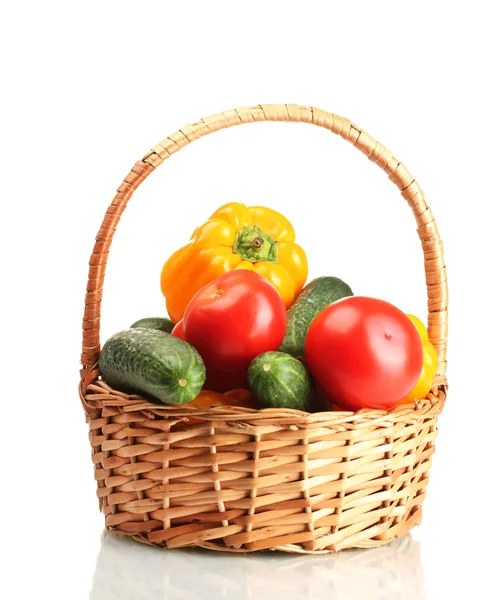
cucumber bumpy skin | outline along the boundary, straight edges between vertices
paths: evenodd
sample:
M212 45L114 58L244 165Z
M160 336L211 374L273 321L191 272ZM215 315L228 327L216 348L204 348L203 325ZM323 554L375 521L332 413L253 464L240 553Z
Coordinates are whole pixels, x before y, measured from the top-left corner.
M322 276L311 281L301 292L287 312L287 327L285 336L278 350L289 354L297 358L302 358L304 354L305 343L308 330L317 315L330 304L345 297L354 296L351 288L339 278L331 276Z
M206 371L202 358L194 348L186 342L163 331L141 328L135 328L119 332L112 336L104 345L100 355L99 366L104 381L115 389L128 393L135 393L149 396L164 403L172 405L183 404L193 400L199 393L205 381Z
M286 353L269 351L257 356L251 363L248 370L248 382L261 408L290 408L309 412L311 385L309 375L303 364L297 359Z
M154 329L171 333L175 325L171 320L163 317L148 317L139 320L132 324L129 328L141 328Z

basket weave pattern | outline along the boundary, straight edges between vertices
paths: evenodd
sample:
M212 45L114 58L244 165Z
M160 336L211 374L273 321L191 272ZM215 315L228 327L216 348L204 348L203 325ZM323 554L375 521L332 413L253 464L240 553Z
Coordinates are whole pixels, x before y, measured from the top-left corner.
M98 495L108 531L166 548L196 545L219 550L239 552L272 549L304 553L332 552L343 548L376 546L403 535L420 521L437 430L437 418L443 408L446 392L447 284L442 245L434 218L417 183L384 146L346 119L321 110L290 105L263 105L224 112L183 128L153 148L126 176L105 216L91 257L83 323L83 345L80 396L88 419ZM390 411L368 410L309 414L287 409L256 410L234 407L197 408L193 406L166 406L116 391L101 380L98 368L100 307L106 263L113 234L127 202L140 183L169 156L201 136L230 126L258 121L290 121L311 123L330 130L353 144L388 174L414 212L424 255L428 300L428 331L439 357L438 372L429 398Z

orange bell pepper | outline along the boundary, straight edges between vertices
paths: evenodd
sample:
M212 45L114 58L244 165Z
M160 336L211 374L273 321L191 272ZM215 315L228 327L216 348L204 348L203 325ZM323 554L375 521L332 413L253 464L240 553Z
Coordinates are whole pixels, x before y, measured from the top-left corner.
M256 400L253 397L252 392L246 389L239 388L220 393L206 389L202 389L200 393L190 402L186 405L196 405L201 408L208 408L214 406L233 406L251 408L257 408Z
M257 404L252 394L249 390L239 388L227 391L224 394L205 389L202 389L196 398L187 404L187 406L194 406L201 409L210 408L214 406L232 406L249 408L254 409L258 409ZM187 418L189 423L198 423L203 421L194 415Z
M438 357L435 349L429 339L427 330L419 318L412 315L407 315L411 320L415 326L421 338L423 350L423 364L422 371L418 380L413 389L401 403L408 403L416 399L421 399L425 398L431 389L437 368Z
M238 269L254 270L273 284L281 295L287 309L301 290L307 278L308 268L306 256L302 248L295 243L295 232L289 221L281 214L271 209L258 206L248 207L239 203L229 203L216 210L208 221L195 230L189 243L175 252L165 263L161 275L161 289L165 299L168 313L174 322L180 321L189 302L197 291L227 271Z

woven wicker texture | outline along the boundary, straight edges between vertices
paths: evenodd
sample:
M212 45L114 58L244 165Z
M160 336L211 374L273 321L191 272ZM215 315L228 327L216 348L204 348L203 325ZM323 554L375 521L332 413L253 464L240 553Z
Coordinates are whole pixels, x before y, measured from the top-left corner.
M434 218L417 183L384 146L346 119L320 110L292 105L263 105L224 112L183 128L153 148L142 160L136 163L119 188L99 231L91 258L85 305L80 396L88 418L98 494L108 530L168 549L193 545L238 552L272 549L305 553L332 552L343 548L381 545L405 533L419 522L437 433L437 418L442 409L446 394L447 282L442 245ZM439 356L438 372L429 398L391 411L369 410L309 414L291 410L268 409L259 411L234 407L199 409L193 406L165 406L113 390L101 380L97 365L100 349L100 302L109 248L122 212L138 185L169 156L201 136L230 126L257 121L290 121L311 123L329 129L354 145L385 171L414 211L424 256L428 301L428 332Z

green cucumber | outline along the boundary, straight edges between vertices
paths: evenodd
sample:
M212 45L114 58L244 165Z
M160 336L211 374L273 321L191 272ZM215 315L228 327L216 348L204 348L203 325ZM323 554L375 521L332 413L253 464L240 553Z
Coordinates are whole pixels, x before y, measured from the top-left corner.
M316 316L326 307L330 304L345 297L354 295L351 288L339 278L330 276L322 276L309 283L301 292L287 312L287 327L285 336L278 350L299 358L303 358L306 336L309 328Z
M145 328L158 330L170 333L173 329L175 325L171 320L163 317L149 317L138 320L129 327L131 328Z
M251 363L248 370L248 383L256 398L260 407L279 408L287 408L309 411L311 385L307 370L301 362L288 354L280 352L265 352L254 359Z
M203 360L195 349L186 342L165 332L153 329L133 328L115 334L105 343L100 355L99 366L104 381L115 389L128 393L135 393L149 396L164 403L173 405L186 403L194 399L199 393L205 381L206 372Z

